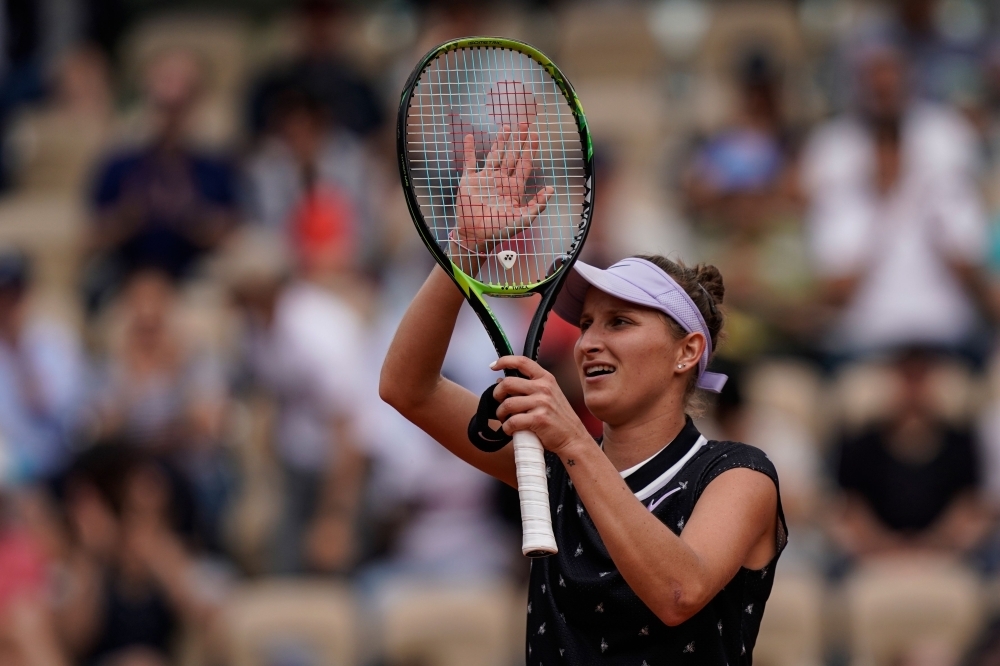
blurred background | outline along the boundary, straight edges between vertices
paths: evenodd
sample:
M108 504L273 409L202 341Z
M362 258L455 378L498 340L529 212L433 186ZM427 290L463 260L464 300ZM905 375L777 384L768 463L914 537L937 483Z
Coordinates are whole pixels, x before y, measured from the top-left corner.
M553 57L577 86L596 140L597 204L584 261L604 265L635 251L718 265L726 279L727 334L714 365L732 378L721 396L705 405L698 424L713 438L740 439L764 449L778 468L790 533L754 656L763 666L943 666L1000 664L1000 22L1000 5L969 0L619 1L302 0L5 0L0 23L0 664L15 666L320 666L512 666L523 663L527 561L520 556L517 495L448 455L377 399L377 374L396 323L432 264L406 213L395 166L393 115L405 77L427 49L457 35L500 35L528 40ZM476 319L465 311L444 372L478 394L492 381L493 350ZM540 354L595 433L601 427L584 409L570 356L577 329L551 318ZM513 339L520 339L534 304L507 300L497 306Z

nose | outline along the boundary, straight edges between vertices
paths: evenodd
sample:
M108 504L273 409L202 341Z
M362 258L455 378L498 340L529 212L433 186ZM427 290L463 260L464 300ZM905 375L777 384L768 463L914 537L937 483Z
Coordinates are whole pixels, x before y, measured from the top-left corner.
M593 354L598 353L604 349L603 342L600 335L595 330L596 326L592 326L582 331L576 345L578 350L585 354Z

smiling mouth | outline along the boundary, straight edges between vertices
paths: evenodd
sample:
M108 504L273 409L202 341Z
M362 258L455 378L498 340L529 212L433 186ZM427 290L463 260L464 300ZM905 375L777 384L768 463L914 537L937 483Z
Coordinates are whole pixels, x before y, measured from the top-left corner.
M616 368L606 365L597 365L599 366L594 366L585 370L585 376L589 378L594 377L611 374L615 372Z

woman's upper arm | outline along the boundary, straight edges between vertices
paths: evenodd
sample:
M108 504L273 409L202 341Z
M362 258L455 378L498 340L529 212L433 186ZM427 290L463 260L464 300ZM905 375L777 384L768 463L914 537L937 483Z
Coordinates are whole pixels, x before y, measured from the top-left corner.
M478 408L479 398L469 390L454 382L442 377L432 391L421 399L412 403L403 415L454 454L471 465L513 487L517 487L513 447L508 445L499 451L491 453L484 452L475 447L468 438L468 425Z
M742 566L754 569L762 568L775 556L777 547L778 497L776 485L767 475L748 468L734 468L722 473L705 488L681 534L681 538L699 558L704 575L703 586L707 602L733 578Z

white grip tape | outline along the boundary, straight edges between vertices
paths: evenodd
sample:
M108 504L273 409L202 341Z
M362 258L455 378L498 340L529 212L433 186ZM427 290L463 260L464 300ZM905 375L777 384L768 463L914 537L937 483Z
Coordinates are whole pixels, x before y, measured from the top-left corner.
M558 550L552 528L544 450L537 436L528 430L514 433L513 442L521 512L523 537L522 550L523 555L537 556L556 554Z

